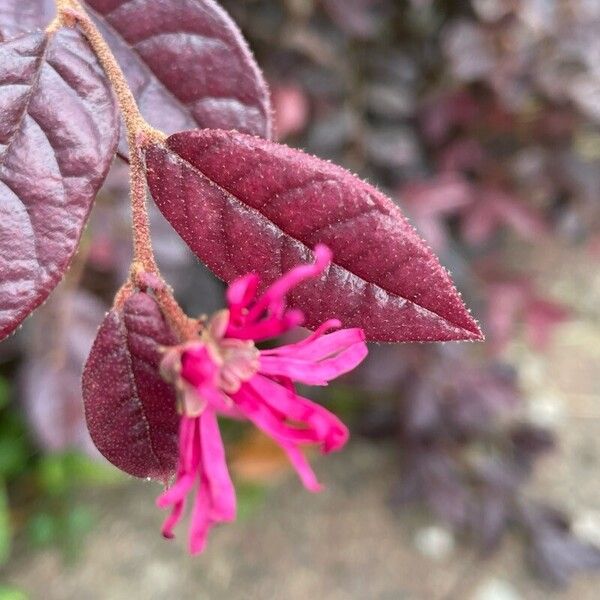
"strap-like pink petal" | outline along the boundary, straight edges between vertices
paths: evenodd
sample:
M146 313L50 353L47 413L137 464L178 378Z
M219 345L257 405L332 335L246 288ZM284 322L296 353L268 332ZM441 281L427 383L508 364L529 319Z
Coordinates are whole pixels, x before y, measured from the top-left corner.
M286 377L294 381L312 385L325 385L330 381L352 370L363 361L368 352L366 344L360 339L350 345L335 349L336 353L327 358L322 358L316 350L312 356L309 352L311 346L317 342L305 347L299 353L289 352L282 356L275 354L266 355L261 352L259 372L264 375L282 377ZM329 334L333 337L337 334Z
M268 288L251 309L248 318L250 320L258 319L265 310L269 309L271 313L276 314L280 313L283 309L285 296L292 289L304 281L321 275L331 262L332 258L332 253L326 246L319 244L314 248L315 261L313 264L297 266L286 273Z
M231 521L235 519L236 511L236 499L234 487L230 477L226 462L225 453L219 429L215 411L209 408L200 416L200 422L202 461L202 469L205 476L211 500L210 518L216 521Z

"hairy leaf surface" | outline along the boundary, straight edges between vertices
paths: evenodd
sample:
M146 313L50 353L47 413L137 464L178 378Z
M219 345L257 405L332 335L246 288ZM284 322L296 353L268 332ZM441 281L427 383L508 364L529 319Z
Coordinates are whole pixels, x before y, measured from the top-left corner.
M94 198L105 177L115 152L118 136L118 120L114 97L95 58L81 34L71 29L62 29L53 34L36 33L24 35L0 44L0 214L0 340L11 333L29 313L43 302L63 276L74 253Z
M129 297L122 310L114 309L108 313L100 328L84 370L83 379L83 394L87 423L92 439L101 453L118 468L136 477L149 477L165 481L174 471L177 459L178 416L174 389L161 378L158 371L161 358L160 347L176 344L176 338L163 316L155 300L146 293L140 292Z
M155 127L168 133L196 127L235 129L243 132L269 137L271 132L269 95L265 82L238 28L220 6L211 0L88 0L86 4L122 67L144 117ZM120 151L125 152L125 146L121 144Z
M266 137L271 137L271 110L268 90L261 73L239 29L215 0L87 0L82 2L110 46L122 68L143 115L151 125L168 133L196 127L233 129ZM0 34L9 37L14 34L46 26L55 14L54 0L2 0L0 10ZM126 156L127 150L123 131L119 152Z
M69 291L67 285L61 285L28 322L28 335L23 337L26 344L25 358L20 369L20 385L19 396L32 432L37 442L43 449L53 452L77 449L85 452L98 459L98 453L90 437L85 421L81 389L81 376L84 364L89 354L99 326L106 313L106 305L88 292L83 290Z
M362 326L370 339L384 341L429 341L481 339L479 328L465 308L448 275L403 216L397 206L373 187L337 166L279 144L231 131L205 130L182 132L169 137L165 145L151 146L146 152L149 185L158 207L190 247L218 276L227 281L250 271L260 273L265 286L296 264L311 260L311 250L319 241L333 249L335 263L319 281L306 283L291 294L292 304L304 310L310 327L335 316L343 320L345 327Z

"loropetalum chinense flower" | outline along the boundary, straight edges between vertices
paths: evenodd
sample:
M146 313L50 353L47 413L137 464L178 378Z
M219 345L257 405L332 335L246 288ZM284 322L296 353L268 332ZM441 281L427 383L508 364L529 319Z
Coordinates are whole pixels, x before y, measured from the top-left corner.
M331 262L331 251L320 244L315 249L315 263L292 268L257 298L259 279L254 273L242 276L230 285L227 294L228 308L218 312L210 319L199 338L168 349L161 364L161 373L177 388L180 414L179 460L175 483L157 499L158 507L172 509L163 526L163 536L172 538L174 528L181 518L187 496L196 486L196 494L191 516L189 545L191 553L203 552L209 530L216 523L235 520L236 510L235 491L227 468L224 450L216 415L247 419L271 438L284 450L304 485L310 492L322 489L300 447L317 444L324 454L338 450L348 441L348 430L338 418L321 406L297 394L293 383L323 385L356 367L368 354L362 329L342 329L339 320L328 320L302 341L266 350L259 350L254 343L277 336L302 324L304 320L303 312L286 308L286 295L291 289L307 279L319 277Z

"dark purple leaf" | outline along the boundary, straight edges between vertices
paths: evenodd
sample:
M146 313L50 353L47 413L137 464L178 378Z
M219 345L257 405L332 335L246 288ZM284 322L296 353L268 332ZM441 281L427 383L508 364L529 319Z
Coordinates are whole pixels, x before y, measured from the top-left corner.
M81 376L85 361L89 353L99 325L104 317L106 308L97 298L86 292L80 291L66 293L64 286L58 289L28 323L27 348L26 359L21 369L21 395L29 422L38 441L43 448L52 451L59 451L74 447L99 457L86 427L81 394Z
M554 434L549 430L532 425L524 423L516 426L509 433L510 440L514 448L514 454L513 459L515 463L526 469L531 469L534 461L539 456L552 450L555 448L556 442Z
M109 461L122 470L137 477L149 477L166 481L174 470L177 458L178 417L174 389L160 377L158 370L161 357L160 347L176 344L176 337L166 322L155 300L146 293L140 292L130 297L122 310L114 309L109 312L101 326L84 369L83 380L83 395L88 426L93 440L100 451Z
M452 174L446 174L432 181L422 181L410 183L399 190L398 195L401 206L405 207L418 231L437 252L445 250L448 244L448 226L441 217L454 214L467 205L472 201L471 185L463 178Z
M477 481L483 492L487 491L496 495L511 497L518 493L518 486L522 484L527 477L528 473L523 470L520 465L514 461L512 456L509 456L505 459L499 455L481 457L473 462L471 475L473 480Z
M462 475L454 459L438 449L428 450L423 448L414 454L412 468L419 473L418 478L420 482L422 497L433 512L441 519L455 526L463 526L468 516L469 492L464 483Z
M497 548L510 524L510 520L512 505L512 498L499 492L491 487L485 487L474 494L466 518L468 531L478 543L484 555L488 555Z
M307 137L306 144L307 148L320 155L324 155L329 158L339 157L342 153L347 144L351 143L356 135L358 122L354 111L349 109L338 112L327 113L322 117L315 118L311 126Z
M477 503L469 513L468 517L471 522L471 528L484 553L488 554L498 547L502 537L509 525L510 511L510 499L497 492L499 491L492 489L484 489L480 494Z
M421 117L422 126L425 137L434 144L440 144L447 139L454 127L470 124L478 119L482 108L472 95L464 90L460 90L439 98L424 108Z
M485 322L491 338L489 348L493 352L499 352L507 345L511 338L515 323L530 292L531 282L519 277L496 279L487 284L487 294L488 298L487 311Z
M600 549L587 543L581 542L568 532L549 528L536 535L532 550L532 560L535 567L539 570L541 575L561 586L565 586L571 577L578 572L592 569L596 570L600 569Z
M212 0L88 0L82 3L89 12L121 65L142 113L151 125L168 133L195 127L234 129L267 137L271 136L271 110L268 90L261 73L239 29L222 8ZM10 36L17 33L45 27L55 13L53 0L9 0L5 10L3 0L0 9L0 33ZM119 150L124 156L128 153L123 135Z
M438 380L438 385L443 388L447 387L447 401L446 414L444 420L451 429L474 433L487 431L494 426L494 417L501 414L518 405L520 399L516 383L515 372L507 365L493 364L486 368L476 367L458 361L453 364L449 362Z
M568 308L563 305L541 298L533 298L525 310L525 327L527 338L532 347L540 351L547 349L555 328L569 319L571 314Z
M425 439L435 438L439 433L444 418L443 395L444 391L433 378L423 378L409 386L407 399L404 404L402 418L402 428L410 436Z
M542 217L530 207L525 204L519 199L501 190L493 189L484 189L480 192L478 201L469 208L463 218L462 225L462 234L467 242L473 244L480 244L488 241L497 228L503 225L509 226L524 239L537 239L547 231L547 226Z
M529 530L531 541L531 558L534 565L541 575L558 585L563 586L567 584L571 576L580 571L592 569L600 569L600 548L578 540L571 532L566 518L556 510L542 505L526 507L523 511L523 518L525 525Z
M337 315L346 325L363 327L369 339L387 341L429 341L482 339L478 326L465 308L448 275L392 202L377 190L341 168L296 150L255 137L217 130L180 132L168 138L165 146L155 145L146 150L149 183L154 199L165 216L191 248L218 276L227 281L250 271L259 272L266 286L295 264L311 261L311 249L318 243L326 243L334 252L334 264L320 280L302 285L291 297L291 303L306 312L309 327Z
M460 349L455 347L440 353L440 358L417 366L412 376L398 386L403 396L401 421L402 433L408 438L425 441L448 439L456 442L471 437L489 435L495 428L494 418L498 415L516 406L519 400L514 371L505 365L473 365L462 352L451 352Z
M369 38L376 34L380 24L380 14L381 5L383 4L381 0L323 0L324 6L336 24L349 34L361 38Z
M480 142L472 138L460 139L451 142L440 154L439 161L439 170L443 173L465 172L468 173L478 172L485 166L486 153Z
M454 173L446 173L433 180L413 182L407 185L399 191L400 200L409 207L412 214L424 217L455 214L473 201L473 191L471 186L465 178Z
M196 127L235 129L247 133L271 137L271 110L267 87L250 51L238 28L220 6L212 0L87 0L86 5L123 69L143 115L151 125L168 133ZM120 151L124 153L126 149L122 140Z
M74 30L62 29L53 34L33 33L0 44L0 103L2 118L0 125L0 339L12 332L28 314L43 302L62 277L73 255L96 193L105 178L116 148L118 125L115 102L107 82L95 58L83 37Z
M426 347L414 346L386 345L373 345L370 349L367 357L352 377L362 390L381 396L389 394L393 390L401 389L410 375L414 354L405 350L414 349L418 350Z

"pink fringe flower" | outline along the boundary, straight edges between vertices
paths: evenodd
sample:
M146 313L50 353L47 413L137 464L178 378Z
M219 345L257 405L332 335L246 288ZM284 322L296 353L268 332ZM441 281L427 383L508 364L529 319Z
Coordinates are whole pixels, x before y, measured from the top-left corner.
M173 538L173 528L181 518L187 496L196 485L197 491L191 518L189 545L191 554L202 552L205 547L209 530L216 523L235 520L236 510L235 491L226 465L225 454L217 422L217 415L248 419L282 447L307 490L315 492L322 488L300 448L305 445L318 445L324 454L338 450L348 441L348 430L340 420L324 408L297 394L294 388L295 382L313 385L323 385L356 367L367 355L362 329L342 329L339 320L328 320L302 341L268 350L257 350L255 342L275 337L303 323L304 317L302 311L286 309L285 297L290 290L307 279L319 277L331 262L331 251L321 244L315 248L315 264L298 266L286 273L257 298L259 276L250 274L233 281L227 292L228 309L217 312L207 325L199 339L168 349L161 364L162 375L176 386L181 413L178 468L174 484L157 499L159 508L172 508L163 526L163 536Z

